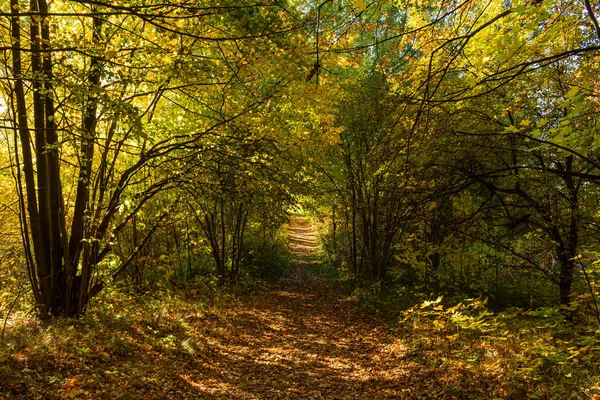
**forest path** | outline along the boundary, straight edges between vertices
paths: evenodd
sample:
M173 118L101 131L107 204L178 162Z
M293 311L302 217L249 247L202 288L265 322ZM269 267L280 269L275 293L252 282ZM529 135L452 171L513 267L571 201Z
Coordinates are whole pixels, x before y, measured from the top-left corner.
M200 376L189 375L190 382L206 398L266 399L373 399L407 397L407 381L401 377L407 372L400 369L399 355L386 323L367 316L355 303L344 296L326 279L313 272L318 265L316 258L316 232L305 219L293 216L289 230L291 250L297 259L277 287L251 304L242 306L222 324L228 334L222 338L207 361L214 373L205 370Z
M162 296L149 295L109 297L110 302L78 321L57 321L55 326L23 325L6 343L0 342L0 399L118 399L122 400L203 399L481 399L495 398L516 399L526 398L520 371L513 366L521 351L512 353L506 341L478 335L464 328L460 337L457 329L437 327L427 318L391 329L385 321L372 317L318 273L315 232L304 218L291 218L290 247L295 257L284 277L269 292L250 299L229 294L224 290L214 290L211 298L202 290L189 289L184 295ZM548 375L549 388L558 379L564 375Z

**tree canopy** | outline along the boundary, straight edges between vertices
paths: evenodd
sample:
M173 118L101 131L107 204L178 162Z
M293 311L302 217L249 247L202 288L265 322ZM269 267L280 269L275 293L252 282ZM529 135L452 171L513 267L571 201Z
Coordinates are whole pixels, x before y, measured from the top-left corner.
M192 241L204 248L199 254L211 255L219 282L238 282L248 247L244 239L264 230L263 247L272 239L292 206L300 202L328 220L327 251L340 268L354 277L388 284L412 277L434 291L482 291L500 298L504 289L542 298L556 295L562 305L570 304L575 283L583 292L596 276L599 163L597 82L600 33L596 7L588 2L539 1L519 3L507 1L418 2L352 1L250 3L130 2L14 0L1 3L3 66L2 78L3 146L6 204L17 218L27 273L40 317L83 314L90 300L110 282L134 268L169 236L176 243L179 263L192 264ZM516 284L524 278L545 283L539 293Z

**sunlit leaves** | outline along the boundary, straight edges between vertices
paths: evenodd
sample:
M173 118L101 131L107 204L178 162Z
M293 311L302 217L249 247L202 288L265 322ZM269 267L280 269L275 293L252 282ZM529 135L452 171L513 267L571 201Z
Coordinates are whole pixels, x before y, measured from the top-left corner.
M365 1L366 0L354 0L353 2L355 7L361 12L363 12L367 9L367 5Z

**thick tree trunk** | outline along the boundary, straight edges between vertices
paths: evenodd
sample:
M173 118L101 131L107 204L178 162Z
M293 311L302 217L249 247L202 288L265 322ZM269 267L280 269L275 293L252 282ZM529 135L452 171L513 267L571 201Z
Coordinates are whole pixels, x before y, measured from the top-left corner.
M578 255L579 233L579 210L578 193L579 187L573 178L573 165L574 157L571 155L565 158L564 177L565 185L568 191L569 211L569 220L568 231L566 235L566 244L563 248L558 250L558 254L561 264L561 269L559 281L559 288L561 305L566 305L570 304L571 298L571 288L574 276L576 258Z
M55 252L56 238L53 237L51 227L51 209L49 169L49 157L46 127L46 113L44 89L44 82L46 78L42 66L42 51L41 46L42 40L40 28L41 18L32 18L30 22L31 57L31 77L33 93L33 106L34 140L35 147L39 222L42 240L42 246L35 248L35 253L42 252L45 262L37 265L37 270L43 302L45 307L41 314L54 313L53 306L54 301L53 297L56 277ZM38 1L32 0L30 4L31 12L40 14Z
M571 288L573 280L573 275L575 267L575 260L565 258L561 260L561 271L559 279L559 283L560 305L569 305L571 301Z
M46 265L45 252L41 250L44 246L40 224L35 180L33 164L33 156L30 145L31 140L22 72L21 45L21 30L19 16L19 0L11 0L11 37L13 38L12 61L14 79L14 94L16 106L15 124L18 131L21 146L25 184L27 215L23 215L25 225L31 227L24 236L24 241L29 241L28 235L30 231L33 250L33 257L28 258L28 269L31 282L38 309L42 316L46 316L47 299L42 296L41 285L37 265ZM31 247L27 244L26 249Z

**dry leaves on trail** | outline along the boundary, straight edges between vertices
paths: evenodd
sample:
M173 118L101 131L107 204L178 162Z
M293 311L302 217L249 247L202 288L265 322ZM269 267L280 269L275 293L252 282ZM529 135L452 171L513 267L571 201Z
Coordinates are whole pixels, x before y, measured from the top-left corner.
M217 323L228 335L223 337L213 360L222 367L218 379L199 379L195 384L203 393L222 398L233 397L250 399L277 398L381 398L402 396L406 386L389 373L398 368L394 357L388 357L383 352L393 341L384 322L366 318L353 302L342 296L327 280L316 275L312 271L316 246L315 233L305 220L294 218L290 231L290 247L299 260L286 275L277 288L253 303L231 311L231 315Z

